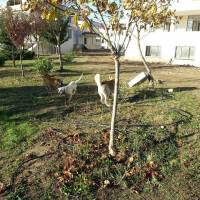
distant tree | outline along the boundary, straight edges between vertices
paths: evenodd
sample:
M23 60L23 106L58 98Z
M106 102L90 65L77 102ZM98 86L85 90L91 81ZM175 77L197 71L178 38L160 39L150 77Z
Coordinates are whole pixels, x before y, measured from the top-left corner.
M134 22L136 29L136 34L134 34L135 37L137 41L137 45L139 50L140 56L148 74L151 82L155 81L154 80L150 67L145 57L142 52L141 45L141 41L148 33L152 31L152 29L155 29L159 27L163 24L170 21L170 23L173 17L175 21L175 15L174 11L168 10L169 4L169 2L165 1L162 2L164 3L160 3L157 0L146 2L142 2L138 1L137 5L138 5L134 10Z
M3 19L1 14L0 19L0 41L1 49L3 53L7 58L8 59L12 57L13 65L13 67L17 66L15 64L15 54L16 48L13 44L11 40L5 30L5 28L3 24Z
M9 8L4 9L3 12L2 17L3 15L3 23L6 31L10 39L15 46L19 51L20 55L20 63L22 75L23 78L24 76L24 70L22 60L22 54L24 47L25 40L27 36L31 34L31 30L30 19L26 13L22 12L20 12L14 13L11 8L7 7Z
M41 36L54 45L55 45L58 51L58 52L60 67L61 72L63 69L62 54L61 49L61 45L69 39L68 30L69 32L69 17L63 16L63 13L56 9L57 14L57 18L49 21L46 25L45 31L41 33Z
M31 12L29 18L30 16L30 22L32 34L30 36L31 40L32 38L33 37L37 44L37 57L39 60L39 49L41 33L44 33L46 30L48 24L47 24L46 20L42 19L41 14L38 12Z

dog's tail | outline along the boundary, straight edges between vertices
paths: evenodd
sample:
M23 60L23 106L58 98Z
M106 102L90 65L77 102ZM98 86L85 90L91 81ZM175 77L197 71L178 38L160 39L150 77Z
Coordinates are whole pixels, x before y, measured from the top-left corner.
M100 77L100 74L96 74L94 78L97 85L97 86L101 86L102 85Z
M79 79L75 81L77 83L82 79L83 75L83 73L82 73Z

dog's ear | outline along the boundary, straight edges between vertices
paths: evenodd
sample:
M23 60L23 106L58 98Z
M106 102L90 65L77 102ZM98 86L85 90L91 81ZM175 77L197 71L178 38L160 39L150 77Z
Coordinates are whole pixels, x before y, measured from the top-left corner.
M62 87L64 85L62 80L61 82L60 80L60 86Z

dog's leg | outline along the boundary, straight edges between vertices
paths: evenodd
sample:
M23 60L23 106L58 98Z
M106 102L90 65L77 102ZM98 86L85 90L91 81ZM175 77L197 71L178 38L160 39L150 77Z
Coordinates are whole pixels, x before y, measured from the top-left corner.
M99 93L100 97L100 100L102 104L106 104L105 103L104 95L101 93Z
M70 104L71 100L73 95L71 93L70 96L68 100L68 104Z
M67 104L67 97L65 93L65 107Z
M112 106L108 103L108 98L106 94L104 94L105 102L106 106L108 107Z

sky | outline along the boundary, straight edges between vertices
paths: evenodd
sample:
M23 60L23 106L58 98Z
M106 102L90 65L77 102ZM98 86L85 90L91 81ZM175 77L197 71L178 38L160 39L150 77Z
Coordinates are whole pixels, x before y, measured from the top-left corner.
M0 0L0 6L5 5L7 0Z

